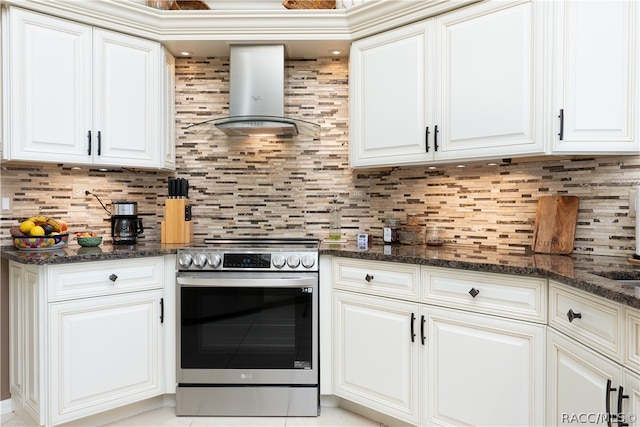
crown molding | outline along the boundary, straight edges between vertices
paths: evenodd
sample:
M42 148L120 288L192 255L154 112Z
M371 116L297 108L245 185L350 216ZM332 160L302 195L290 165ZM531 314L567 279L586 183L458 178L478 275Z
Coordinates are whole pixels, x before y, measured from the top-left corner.
M308 57L329 56L329 49L339 48L347 54L351 41L407 24L473 3L479 0L371 0L348 9L312 10L264 9L158 10L130 0L104 0L84 1L62 0L3 0L3 4L23 8L157 41L161 43L175 55L184 50L191 51L193 56L211 56L228 55L229 45L235 43L271 43L276 42L285 44L288 57Z

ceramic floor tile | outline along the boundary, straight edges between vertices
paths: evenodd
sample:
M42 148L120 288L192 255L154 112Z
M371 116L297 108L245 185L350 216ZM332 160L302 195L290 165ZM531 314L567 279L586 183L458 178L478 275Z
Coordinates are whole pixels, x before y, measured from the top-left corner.
M9 413L0 415L0 421L2 427L26 427L27 425L22 419L15 414L14 412Z
M322 407L320 417L291 417L286 419L285 427L334 427L338 426L343 427L379 427L380 423L374 421L343 409L335 407Z
M175 414L175 407L165 407L146 412L112 423L106 424L105 427L163 427L167 426L184 427L189 427L193 421L193 417L177 417Z
M285 427L286 418L282 417L194 417L191 427L218 427L216 426L225 427Z

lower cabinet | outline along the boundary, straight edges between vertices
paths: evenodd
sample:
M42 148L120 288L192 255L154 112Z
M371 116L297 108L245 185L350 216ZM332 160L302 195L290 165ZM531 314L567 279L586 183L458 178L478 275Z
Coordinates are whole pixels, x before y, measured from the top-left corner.
M423 375L423 397L425 408L429 405L422 425L475 426L538 426L544 424L544 385L545 335L545 326L490 316L432 307L426 307L428 323L428 351L423 360L423 366L428 367Z
M334 362L334 386L336 395L413 424L418 424L419 412L420 355L422 351L418 322L420 308L418 304L348 292L336 291L334 295Z
M10 384L13 406L32 417L38 425L58 425L165 393L164 374L164 269L162 256L134 259L37 266L10 262Z
M161 391L161 361L160 307L163 295L161 289L152 291L137 292L100 298L83 299L51 304L49 310L50 343L49 348L51 424L57 424L130 403L131 398L139 399L156 395Z
M617 414L618 392L623 380L623 368L618 364L588 348L549 328L548 335L548 367L547 371L548 407L547 425L551 426L572 425L607 425L608 418L613 414Z
M333 266L343 269L359 266L363 270L348 283L336 279L333 284L334 350L334 393L340 397L414 425L467 426L520 426L543 425L545 417L545 361L546 327L545 323L517 320L455 308L448 308L390 296L389 287L375 287L380 272L375 271L376 264L342 258L334 261ZM482 297L465 294L475 304L494 295L487 286L493 276L478 273L465 275L465 280L475 284ZM410 287L419 287L417 279Z

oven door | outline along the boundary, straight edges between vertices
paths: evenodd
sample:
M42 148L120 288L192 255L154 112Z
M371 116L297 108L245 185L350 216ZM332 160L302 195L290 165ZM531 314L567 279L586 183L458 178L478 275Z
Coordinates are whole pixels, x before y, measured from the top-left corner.
M318 384L318 273L203 272L199 273L179 273L177 280L178 327L177 332L177 379L179 384L276 384L303 385Z

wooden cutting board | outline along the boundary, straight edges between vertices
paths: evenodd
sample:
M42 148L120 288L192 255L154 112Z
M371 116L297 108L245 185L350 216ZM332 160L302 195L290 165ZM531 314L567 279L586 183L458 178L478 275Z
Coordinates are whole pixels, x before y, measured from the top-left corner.
M537 253L556 254L570 254L573 250L579 203L579 198L575 196L546 196L540 197L538 201L533 233L532 250Z

